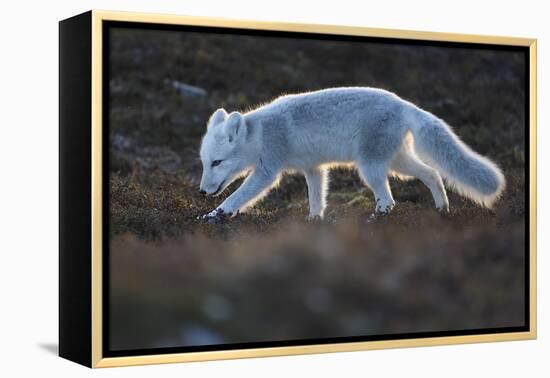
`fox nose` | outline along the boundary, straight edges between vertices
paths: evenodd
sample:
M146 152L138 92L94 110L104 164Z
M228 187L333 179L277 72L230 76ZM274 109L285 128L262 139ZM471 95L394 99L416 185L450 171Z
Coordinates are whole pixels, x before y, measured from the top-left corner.
M205 195L206 193L206 191L202 189L200 189L200 194Z

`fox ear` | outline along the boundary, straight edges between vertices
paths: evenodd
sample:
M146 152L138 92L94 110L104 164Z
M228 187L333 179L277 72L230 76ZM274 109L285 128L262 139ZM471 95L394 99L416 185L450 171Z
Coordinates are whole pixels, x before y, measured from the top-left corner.
M229 142L233 142L235 140L244 138L246 135L246 124L244 119L242 115L238 112L232 112L228 117L225 127L225 131L229 138Z
M224 108L219 108L212 114L207 124L207 128L213 126L222 122L226 119L228 115Z

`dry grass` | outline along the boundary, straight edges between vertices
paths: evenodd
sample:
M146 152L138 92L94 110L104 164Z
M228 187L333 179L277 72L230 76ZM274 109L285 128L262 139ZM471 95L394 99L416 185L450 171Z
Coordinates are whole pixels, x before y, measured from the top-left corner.
M233 226L220 233L226 237L211 238L210 230L184 235L178 239L161 243L146 243L131 236L119 237L112 243L111 272L112 295L111 310L112 347L124 349L169 346L261 341L471 329L516 326L523 324L524 261L523 246L524 231L519 225L498 226L490 224L475 227L457 226L451 222L442 222L434 213L421 220L422 231L418 225L376 224L360 224L354 219L343 220L331 225L320 225L289 221L277 224L270 232L260 234L241 229L235 235Z

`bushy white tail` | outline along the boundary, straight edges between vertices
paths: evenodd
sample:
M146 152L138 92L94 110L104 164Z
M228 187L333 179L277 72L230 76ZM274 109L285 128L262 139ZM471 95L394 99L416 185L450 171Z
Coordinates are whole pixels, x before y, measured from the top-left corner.
M447 183L459 193L486 207L490 208L502 193L505 187L505 178L501 171L495 163L475 152L463 142L458 137L445 122L428 112L421 110L414 115L415 122L411 123L411 129L414 139L415 150L423 161L437 170L445 178Z

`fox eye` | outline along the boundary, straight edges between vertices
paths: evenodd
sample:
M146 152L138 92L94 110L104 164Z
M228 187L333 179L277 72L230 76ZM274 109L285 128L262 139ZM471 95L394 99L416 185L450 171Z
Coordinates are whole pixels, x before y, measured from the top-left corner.
M211 167L215 167L219 165L222 161L223 160L214 160L211 165Z

